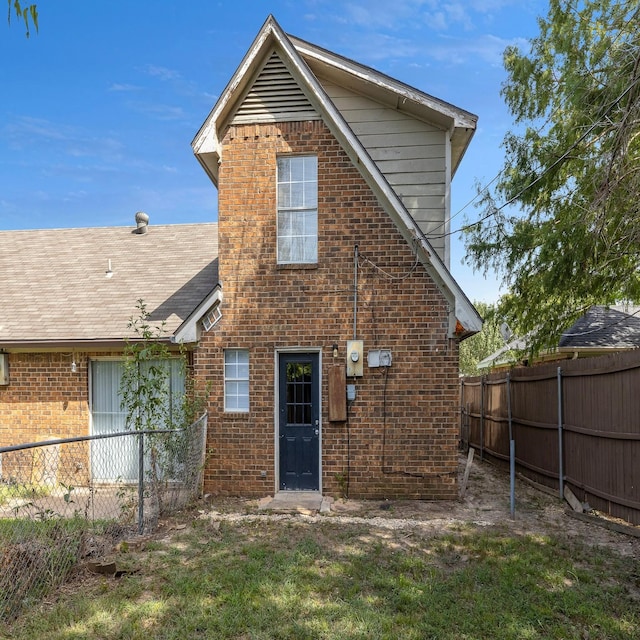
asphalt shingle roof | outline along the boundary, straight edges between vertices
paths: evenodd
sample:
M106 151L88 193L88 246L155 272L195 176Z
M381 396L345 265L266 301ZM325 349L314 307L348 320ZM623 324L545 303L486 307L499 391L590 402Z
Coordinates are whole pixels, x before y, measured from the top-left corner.
M167 334L172 334L218 282L217 262L218 250L217 223L149 226L145 234L133 233L134 226L122 227L5 231L0 232L0 345L16 342L117 341L133 335L126 328L129 318L137 316L136 302L143 298L153 324L165 321ZM110 259L113 276L106 277Z
M559 343L559 347L574 348L615 348L622 349L640 347L640 317L628 314L612 308L601 306L593 306L569 328L563 334Z

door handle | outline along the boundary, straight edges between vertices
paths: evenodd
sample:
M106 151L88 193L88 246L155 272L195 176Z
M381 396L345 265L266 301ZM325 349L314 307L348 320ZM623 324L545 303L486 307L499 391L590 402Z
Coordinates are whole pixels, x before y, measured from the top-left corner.
M315 429L315 434L316 436L319 435L319 429Z

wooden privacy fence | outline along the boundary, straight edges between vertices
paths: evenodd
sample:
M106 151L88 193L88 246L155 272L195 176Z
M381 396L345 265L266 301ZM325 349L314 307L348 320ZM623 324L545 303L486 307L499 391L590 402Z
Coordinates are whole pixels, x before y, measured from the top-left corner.
M509 465L511 441L515 446L515 462L517 471L537 483L557 489L562 498L564 485L568 485L578 498L595 509L634 524L640 524L640 349L601 357L559 361L532 367L524 367L461 380L461 440L465 446L472 446L479 454L501 464Z

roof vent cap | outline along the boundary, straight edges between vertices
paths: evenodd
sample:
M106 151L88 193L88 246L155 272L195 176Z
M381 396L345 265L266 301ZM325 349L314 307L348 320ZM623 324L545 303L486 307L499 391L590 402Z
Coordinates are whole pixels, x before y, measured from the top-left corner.
M135 219L137 227L134 233L141 234L145 234L147 231L149 220L149 216L145 213L140 211L135 214Z

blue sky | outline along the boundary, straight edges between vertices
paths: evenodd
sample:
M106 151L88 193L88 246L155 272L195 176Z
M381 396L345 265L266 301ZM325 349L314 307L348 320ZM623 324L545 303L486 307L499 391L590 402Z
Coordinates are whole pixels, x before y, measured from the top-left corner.
M452 230L480 215L471 205L458 213L475 195L475 181L486 184L502 166L501 140L513 123L498 92L505 76L500 55L509 43L524 47L537 32L536 16L546 14L547 4L539 0L277 0L270 2L243 0L216 2L201 0L38 0L40 30L26 40L22 23L0 24L0 230L133 225L135 211L146 210L153 225L217 220L217 193L191 152L190 143L270 12L287 32L365 64L480 116L478 130L452 184ZM451 272L472 300L495 301L499 290L494 277L484 278L462 263L464 248L458 234L452 236Z

